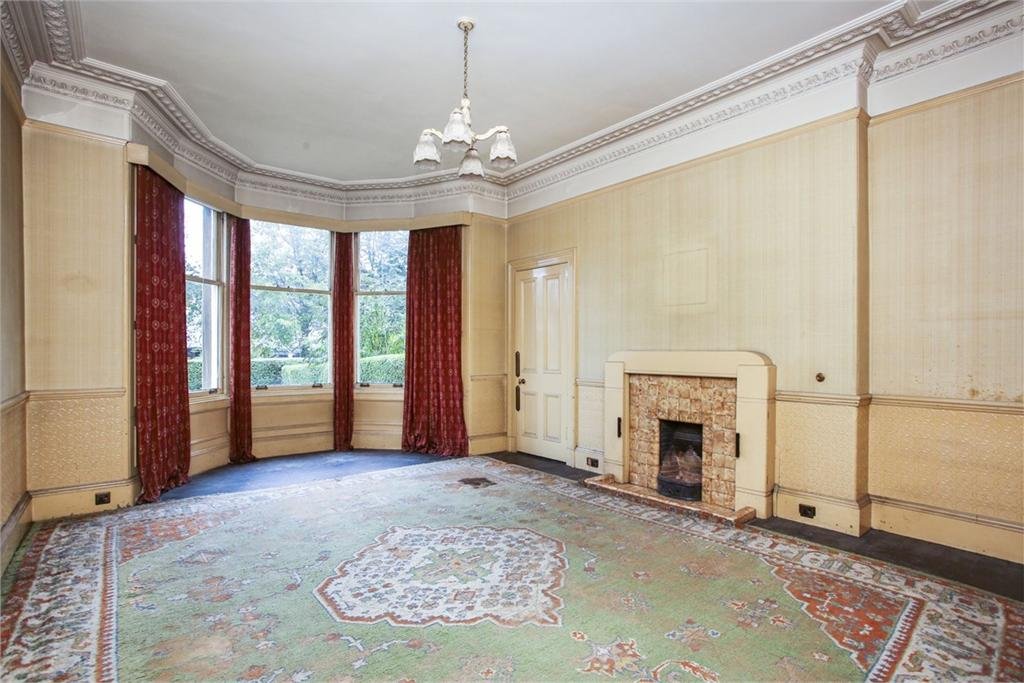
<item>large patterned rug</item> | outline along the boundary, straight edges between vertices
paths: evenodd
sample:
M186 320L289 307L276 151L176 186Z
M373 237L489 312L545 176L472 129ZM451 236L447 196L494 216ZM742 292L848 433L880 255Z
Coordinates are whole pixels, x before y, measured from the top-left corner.
M625 501L554 477L481 457L401 468L298 486L169 502L35 527L5 574L2 637L4 680L192 680L211 681L418 680L601 680L607 677L636 681L1002 679L1024 678L1024 605L904 569L751 529L742 530Z

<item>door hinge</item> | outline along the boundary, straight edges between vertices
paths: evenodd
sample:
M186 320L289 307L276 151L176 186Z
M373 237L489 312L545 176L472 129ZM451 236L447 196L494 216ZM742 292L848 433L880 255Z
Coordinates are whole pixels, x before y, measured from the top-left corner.
M617 434L618 438L622 438L622 418L620 417L618 418L617 419Z
M740 458L740 433L737 432L735 435L735 458L738 459Z

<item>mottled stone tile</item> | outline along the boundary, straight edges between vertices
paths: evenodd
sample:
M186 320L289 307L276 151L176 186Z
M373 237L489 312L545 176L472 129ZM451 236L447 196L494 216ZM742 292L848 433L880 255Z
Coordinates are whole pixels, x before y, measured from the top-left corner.
M656 490L660 433L659 420L663 419L704 425L702 458L704 470L702 474L704 502L731 509L734 505L736 382L730 378L706 378L653 375L629 375L630 416L630 484Z

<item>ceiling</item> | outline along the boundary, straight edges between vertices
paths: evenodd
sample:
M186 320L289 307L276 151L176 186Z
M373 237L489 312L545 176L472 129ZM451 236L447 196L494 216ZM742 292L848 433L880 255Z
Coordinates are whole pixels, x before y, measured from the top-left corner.
M419 133L425 127L441 128L461 95L461 35L454 22L465 14L477 20L470 42L470 89L475 127L479 132L498 124L509 125L522 163L746 67L886 4L878 1L780 2L716 2L648 3L563 3L374 4L271 2L81 2L85 56L169 81L215 135L259 164L340 180L386 179L414 175L410 157Z

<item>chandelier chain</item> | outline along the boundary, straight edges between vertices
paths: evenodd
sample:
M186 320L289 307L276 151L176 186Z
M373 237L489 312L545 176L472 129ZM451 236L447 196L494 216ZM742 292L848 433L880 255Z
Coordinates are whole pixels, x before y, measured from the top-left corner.
M468 100L468 51L469 27L463 27L464 41L463 39L464 47L464 61L463 98Z

